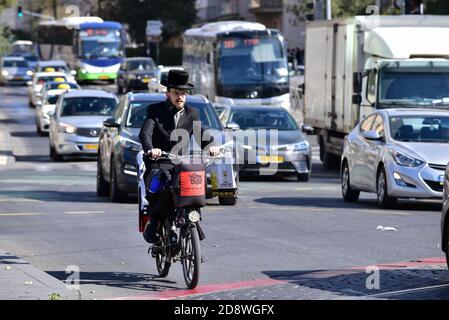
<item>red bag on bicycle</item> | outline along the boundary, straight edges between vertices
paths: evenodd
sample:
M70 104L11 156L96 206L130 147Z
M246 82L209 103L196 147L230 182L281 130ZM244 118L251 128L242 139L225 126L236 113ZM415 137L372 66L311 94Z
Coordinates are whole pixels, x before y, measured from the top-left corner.
M206 170L204 164L181 163L175 166L173 179L174 187L174 206L178 208L187 207L202 207L206 206Z

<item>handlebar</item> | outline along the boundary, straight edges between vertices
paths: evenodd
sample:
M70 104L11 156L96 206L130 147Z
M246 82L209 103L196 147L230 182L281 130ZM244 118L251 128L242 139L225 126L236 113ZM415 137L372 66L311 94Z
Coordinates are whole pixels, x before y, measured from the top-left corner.
M206 158L206 160L215 159L223 159L225 155L213 156L212 156L204 152L202 152L198 154L182 155L178 155L162 151L161 156L155 159L152 158L151 153L144 153L143 157L154 161L163 160L171 160L178 159L180 158L190 156L188 157L201 156L202 158Z

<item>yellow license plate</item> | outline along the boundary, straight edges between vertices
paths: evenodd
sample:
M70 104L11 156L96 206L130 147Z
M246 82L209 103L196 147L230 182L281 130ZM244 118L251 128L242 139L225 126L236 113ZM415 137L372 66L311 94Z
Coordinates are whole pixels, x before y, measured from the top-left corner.
M15 80L23 80L23 77L17 76L19 77L14 77Z
M103 75L99 77L100 79L104 80L108 80L109 78L109 76L105 75Z
M149 83L150 79L149 78L145 78L141 80L143 81L141 82L145 83Z
M85 146L84 144L84 149L87 150L98 150L98 145L96 144L86 144Z
M266 163L280 163L284 162L284 160L283 156L259 156L258 158L259 162L263 164Z

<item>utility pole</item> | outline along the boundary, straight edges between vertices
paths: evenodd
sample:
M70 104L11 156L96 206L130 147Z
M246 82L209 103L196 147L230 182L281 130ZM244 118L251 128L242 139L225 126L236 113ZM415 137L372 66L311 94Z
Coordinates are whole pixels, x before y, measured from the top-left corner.
M326 18L327 20L331 20L332 18L332 1L330 0L326 0Z

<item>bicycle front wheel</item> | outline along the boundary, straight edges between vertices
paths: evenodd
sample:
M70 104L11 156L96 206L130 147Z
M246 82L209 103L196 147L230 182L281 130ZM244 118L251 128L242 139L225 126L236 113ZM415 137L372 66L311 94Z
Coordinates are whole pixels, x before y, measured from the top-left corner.
M182 239L182 253L181 260L183 268L183 272L185 281L188 288L192 289L196 287L198 283L200 270L201 259L201 255L200 242L197 228L194 226L190 226L186 231Z

